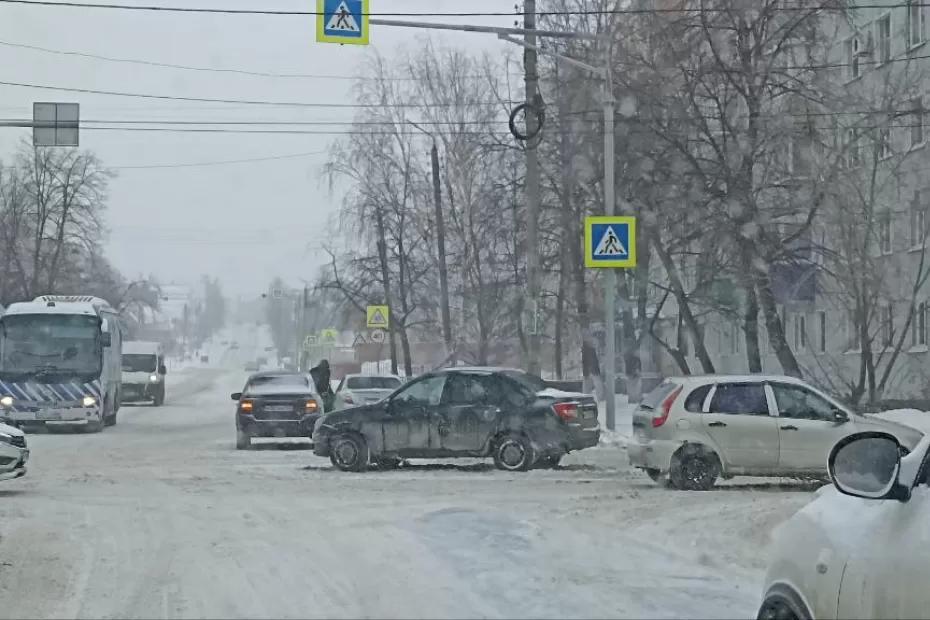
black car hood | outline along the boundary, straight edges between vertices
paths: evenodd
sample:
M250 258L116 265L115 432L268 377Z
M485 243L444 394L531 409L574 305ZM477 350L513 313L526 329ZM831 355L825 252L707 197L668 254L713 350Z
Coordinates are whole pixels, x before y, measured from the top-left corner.
M383 410L383 404L379 403L355 407L328 413L323 417L322 424L333 426L346 423L353 423L369 415L374 412Z

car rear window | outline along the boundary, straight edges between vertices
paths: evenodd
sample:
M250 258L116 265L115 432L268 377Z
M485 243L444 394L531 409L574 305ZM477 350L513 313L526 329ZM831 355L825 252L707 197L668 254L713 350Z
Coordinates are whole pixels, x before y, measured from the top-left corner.
M296 374L290 374L288 375L273 375L267 376L253 377L249 380L248 389L260 386L292 386L309 387L309 380L304 375Z
M685 401L684 407L686 411L694 413L700 413L703 409L703 404L712 386L709 384L698 387L689 394Z
M664 382L655 388L645 396L641 402L641 408L652 410L656 409L669 394L680 386L672 382Z
M360 377L349 377L346 382L346 388L351 389L359 390L366 389L394 389L401 386L401 380L391 377L365 376Z

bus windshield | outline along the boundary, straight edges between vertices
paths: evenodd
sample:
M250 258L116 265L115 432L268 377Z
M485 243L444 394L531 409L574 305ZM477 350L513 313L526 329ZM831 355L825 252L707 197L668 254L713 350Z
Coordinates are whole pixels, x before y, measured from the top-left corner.
M37 314L33 315L9 315L2 318L2 340L0 344L0 373L33 375L44 374L64 374L99 375L102 365L99 319L93 316L57 314Z

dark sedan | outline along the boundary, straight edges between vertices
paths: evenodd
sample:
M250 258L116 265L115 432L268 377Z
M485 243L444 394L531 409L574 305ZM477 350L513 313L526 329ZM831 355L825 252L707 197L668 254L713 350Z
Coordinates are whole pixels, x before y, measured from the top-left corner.
M311 437L314 425L323 411L322 403L308 375L288 372L263 372L250 375L242 392L233 393L230 397L238 403L236 413L237 449L249 449L253 437Z
M407 458L492 457L498 468L511 471L525 471L537 465L555 467L565 453L597 445L600 433L596 404L592 396L553 390L540 379L518 370L494 368L466 368L459 367L436 371L417 378L378 403L329 413L319 420L314 431L314 451L318 456L329 456L334 466L345 471L364 471L372 462L385 468Z

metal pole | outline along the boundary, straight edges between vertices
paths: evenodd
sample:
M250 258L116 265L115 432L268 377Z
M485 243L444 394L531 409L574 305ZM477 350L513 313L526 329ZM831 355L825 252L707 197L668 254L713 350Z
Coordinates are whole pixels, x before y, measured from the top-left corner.
M441 202L441 188L438 149L434 138L431 150L432 177L437 234L441 304L441 314L443 333L447 356L452 353L452 340L446 257L445 242L444 219Z
M616 271L611 268L605 270L605 321L606 341L604 366L606 388L605 399L607 429L616 430L616 411L615 394L616 372L615 368L616 350L615 319ZM604 198L606 215L615 215L615 160L614 127L615 102L612 90L610 59L609 52L605 70L604 101L603 111L604 115Z
M540 173L536 138L531 138L525 145L526 168L525 191L527 218L526 273L527 281L526 304L530 318L527 368L529 373L537 375L541 373L538 316L538 302L540 295L540 286L538 236L540 197ZM536 21L536 0L525 0L524 11L525 47L524 54L525 82L525 100L528 105L537 105L538 83L536 39L535 29ZM527 135L534 136L538 131L536 114L526 113Z

